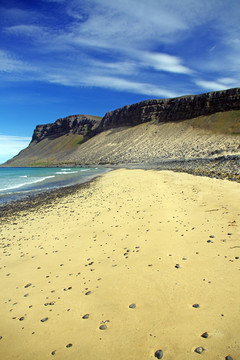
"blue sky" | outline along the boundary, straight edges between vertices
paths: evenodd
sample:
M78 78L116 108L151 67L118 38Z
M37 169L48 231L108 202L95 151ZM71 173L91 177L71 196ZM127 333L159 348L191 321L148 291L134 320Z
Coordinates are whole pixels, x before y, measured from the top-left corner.
M29 144L35 125L53 122L58 118L73 114L89 114L103 116L106 112L125 105L152 98L165 98L231 88L239 87L240 73L240 0L121 0L116 2L112 0L0 0L0 163L10 158Z

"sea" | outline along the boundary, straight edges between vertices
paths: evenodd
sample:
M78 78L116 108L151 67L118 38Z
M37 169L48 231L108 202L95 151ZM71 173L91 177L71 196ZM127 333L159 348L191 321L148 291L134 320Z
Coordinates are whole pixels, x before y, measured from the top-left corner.
M110 170L106 168L90 167L71 168L67 167L57 168L11 168L0 167L0 205L21 199L47 191L86 182Z

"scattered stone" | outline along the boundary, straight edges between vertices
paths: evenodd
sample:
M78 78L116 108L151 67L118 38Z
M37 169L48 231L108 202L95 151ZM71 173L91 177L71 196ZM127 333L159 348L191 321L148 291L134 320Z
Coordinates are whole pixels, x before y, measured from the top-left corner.
M29 283L24 286L26 288L32 285L33 284Z
M66 345L66 348L68 348L72 347L72 344L70 343Z
M163 357L163 351L161 350L157 350L154 355L156 355L154 356L158 359L162 359Z
M89 314L85 314L82 318L83 319L88 319L89 318Z
M55 355L56 351L57 350L55 350L51 352L51 355Z
M208 334L209 333L205 332L201 335L201 337L206 338L208 338Z
M176 263L175 268L180 268L180 266L181 265L177 264Z
M200 306L199 304L193 304L192 307L197 308L201 307Z
M48 319L48 317L46 317L40 320L42 322L46 322Z
M2 336L0 336L0 341L2 338Z
M233 360L233 358L229 355L224 358L227 360Z
M87 295L91 294L91 291L88 291L84 294Z
M211 240L207 240L207 243L213 243L213 241Z
M215 236L214 235L210 235L209 238L215 238Z
M104 324L100 326L99 327L100 330L104 330L107 329L107 326Z
M24 317L20 317L19 320L19 321L23 321L24 319Z
M202 347L197 347L194 351L199 354L201 354L205 349Z
M132 304L131 305L130 303L129 308L134 309L132 308L136 308L136 304L134 303Z

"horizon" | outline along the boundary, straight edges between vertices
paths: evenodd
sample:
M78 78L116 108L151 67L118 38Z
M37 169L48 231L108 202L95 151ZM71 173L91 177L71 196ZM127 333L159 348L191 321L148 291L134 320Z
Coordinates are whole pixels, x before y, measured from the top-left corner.
M106 112L145 100L157 98L170 98L187 95L193 95L239 87L240 47L238 18L240 3L236 0L231 0L227 4L222 1L212 0L197 3L193 0L185 0L180 3L174 0L170 4L165 0L150 0L147 4L143 1L129 0L114 4L109 0L87 0L83 3L79 0L42 0L33 3L27 0L2 0L0 7L1 38L0 57L1 91L0 104L1 116L0 139L0 164L8 160L29 144L36 125L55 122L59 118L63 118L72 114L85 114L99 116L104 116Z

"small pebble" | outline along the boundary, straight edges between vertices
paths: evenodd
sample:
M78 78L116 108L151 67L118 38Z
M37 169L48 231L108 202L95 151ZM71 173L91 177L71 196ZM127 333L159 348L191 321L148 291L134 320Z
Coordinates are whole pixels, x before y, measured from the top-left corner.
M192 307L197 308L201 307L200 306L199 304L193 304Z
M205 349L202 347L197 347L194 351L199 354L201 354Z
M68 348L72 347L72 344L70 343L66 345L66 348Z
M88 319L89 318L89 314L85 314L82 318L83 319Z
M26 288L32 285L33 284L29 283L24 286Z
M201 335L201 337L206 338L208 338L208 334L209 333L205 332Z
M40 322L44 322L48 320L48 317L46 317L40 320L42 321Z
M104 330L107 329L107 326L104 324L100 326L99 327L100 330Z
M55 350L51 352L51 355L55 355L56 351L57 350Z
M131 309L136 308L136 304L132 303L134 304L130 304L129 307L129 308L133 308Z
M23 321L24 319L24 317L20 317L19 320L19 321Z
M233 360L233 358L229 355L224 358L227 360Z
M91 291L88 291L84 294L87 295L91 294Z
M2 338L2 336L0 336L0 341Z
M180 268L180 266L181 265L177 264L176 263L175 268Z
M158 359L162 359L163 355L163 351L161 350L157 350L154 355L156 355L154 356Z

